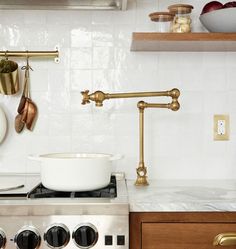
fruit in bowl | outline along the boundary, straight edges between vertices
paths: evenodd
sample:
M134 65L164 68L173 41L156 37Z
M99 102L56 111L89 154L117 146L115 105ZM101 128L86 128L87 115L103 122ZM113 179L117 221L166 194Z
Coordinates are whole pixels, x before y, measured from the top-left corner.
M223 4L217 1L212 1L208 3L203 7L202 12L199 19L203 25L208 31L213 32L236 32L236 1L230 2Z
M234 2L229 2L223 5L223 8L227 8L236 7L236 1L232 1Z
M201 14L201 15L215 10L223 8L223 4L217 1L212 1L208 3L203 7Z

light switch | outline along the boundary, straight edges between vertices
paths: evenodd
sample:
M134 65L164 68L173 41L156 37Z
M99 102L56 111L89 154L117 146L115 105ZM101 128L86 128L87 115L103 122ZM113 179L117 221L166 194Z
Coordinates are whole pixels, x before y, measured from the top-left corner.
M229 140L229 115L214 115L214 140Z

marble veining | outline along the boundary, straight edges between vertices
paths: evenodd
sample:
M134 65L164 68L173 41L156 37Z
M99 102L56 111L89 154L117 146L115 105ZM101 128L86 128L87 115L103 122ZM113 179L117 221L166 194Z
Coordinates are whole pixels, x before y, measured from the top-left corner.
M146 187L138 187L134 186L134 181L128 179L127 183L129 199L130 209L131 212L139 212L182 211L236 211L236 180L149 180L150 185Z

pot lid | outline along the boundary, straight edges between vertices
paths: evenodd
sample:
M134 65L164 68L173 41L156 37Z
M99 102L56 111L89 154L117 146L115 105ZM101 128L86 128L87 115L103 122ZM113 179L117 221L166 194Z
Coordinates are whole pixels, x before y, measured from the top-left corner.
M186 14L191 13L193 8L195 8L191 5L187 4L176 4L168 6L168 8L170 12L176 14L176 13L181 14Z
M160 22L165 22L172 21L175 15L173 13L167 12L152 12L154 13L150 13L149 16L151 20L151 21Z

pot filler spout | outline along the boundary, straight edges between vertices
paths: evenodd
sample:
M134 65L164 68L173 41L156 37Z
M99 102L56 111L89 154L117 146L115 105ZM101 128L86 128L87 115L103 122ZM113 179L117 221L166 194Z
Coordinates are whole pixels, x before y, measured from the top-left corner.
M170 103L149 103L142 101L138 101L137 107L139 110L139 144L140 142L139 151L139 163L137 169L136 168L137 178L135 184L137 186L148 186L147 175L147 169L144 162L144 108L164 108L169 109L173 111L178 111L180 107L178 100L179 95L180 97L180 91L176 88L168 91L150 92L144 92L122 93L115 93L111 94L109 93L105 93L101 91L96 91L93 93L89 94L89 90L81 92L83 97L82 104L83 105L90 103L90 101L94 101L96 106L101 107L103 106L103 101L107 99L124 98L152 97L162 97L164 96L173 98Z

